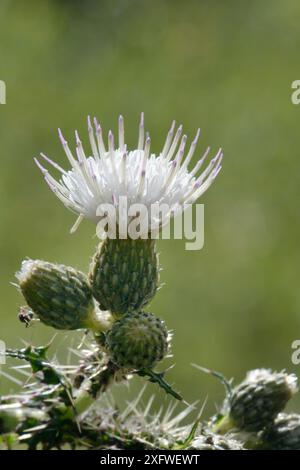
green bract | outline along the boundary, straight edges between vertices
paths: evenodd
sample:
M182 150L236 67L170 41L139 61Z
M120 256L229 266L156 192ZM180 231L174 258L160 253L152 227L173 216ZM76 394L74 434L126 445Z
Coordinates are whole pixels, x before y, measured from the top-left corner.
M134 310L139 310L149 302L154 296L156 292L159 279L158 258L155 247L155 240L147 239L110 239L108 238L100 244L92 263L89 276L94 297L99 303L101 309L110 311L117 316L127 313Z

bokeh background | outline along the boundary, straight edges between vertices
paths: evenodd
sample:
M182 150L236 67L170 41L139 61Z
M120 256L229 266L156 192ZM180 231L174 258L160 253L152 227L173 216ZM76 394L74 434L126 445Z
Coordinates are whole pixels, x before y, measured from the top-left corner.
M73 265L86 272L97 241L92 223L84 222L73 236L68 233L75 219L49 191L32 159L42 150L62 165L67 163L57 136L57 127L61 127L71 143L76 128L87 142L86 115L98 116L106 130L116 129L119 112L125 116L127 141L131 147L136 144L139 113L144 110L155 152L160 150L173 117L182 123L191 138L199 125L203 129L197 156L210 144L214 152L222 145L225 156L223 169L215 184L202 198L205 208L205 245L202 251L185 251L183 241L160 241L163 288L152 303L150 310L165 320L174 333L173 348L175 366L167 375L189 402L208 399L204 414L209 415L223 396L223 388L216 380L194 369L192 363L215 369L237 380L242 379L248 369L259 367L285 368L299 374L300 367L291 363L291 343L300 337L300 298L299 283L300 261L299 173L300 167L300 107L291 103L291 82L299 78L300 5L297 0L210 1L188 0L18 1L2 0L0 4L0 78L7 84L7 105L0 105L0 316L0 337L11 347L21 346L23 340L39 345L53 337L54 331L39 324L27 329L17 321L17 311L23 299L11 284L24 256ZM77 335L61 333L55 337L53 350L64 359L68 345ZM130 388L117 388L116 393L128 399L143 383L136 378ZM18 386L2 377L0 384L1 393ZM300 399L295 398L292 407L300 411ZM157 401L169 401L158 393ZM147 393L157 392L151 384Z

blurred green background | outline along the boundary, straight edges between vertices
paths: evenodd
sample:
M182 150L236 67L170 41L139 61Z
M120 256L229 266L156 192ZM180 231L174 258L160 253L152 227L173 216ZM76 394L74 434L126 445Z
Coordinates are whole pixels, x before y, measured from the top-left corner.
M2 0L0 4L0 78L7 84L7 105L0 105L0 292L1 310L0 337L10 346L19 346L24 340L40 344L52 338L54 331L39 324L26 330L16 317L22 296L10 284L24 257L40 258L72 265L86 271L97 241L94 235L94 226L86 220L72 237L69 230L75 219L49 191L33 161L41 150L64 166L68 165L57 137L57 127L61 127L71 143L74 129L79 129L83 140L87 142L86 115L98 116L106 131L117 128L117 117L121 112L125 118L127 140L130 147L136 144L139 113L145 111L147 129L151 132L154 151L160 150L173 117L183 123L185 130L191 138L199 125L203 131L196 157L210 144L214 153L222 145L225 155L223 169L216 182L201 200L205 205L205 245L202 251L184 251L184 241L160 241L163 288L152 303L150 310L165 320L174 333L173 348L175 366L167 376L189 401L209 399L204 414L210 413L223 396L222 386L213 379L192 368L191 363L213 368L239 380L250 368L265 367L300 372L300 368L291 363L291 342L300 338L300 293L299 288L300 256L299 178L300 160L300 107L291 104L291 82L300 78L298 46L300 39L300 3L296 0L235 1L167 0L38 1L16 1ZM61 333L54 340L61 358L74 335ZM143 383L137 378L131 389L122 389L123 396L128 397ZM1 377L1 392L16 386ZM300 400L296 398L291 407L300 410ZM157 390L150 386L149 393Z

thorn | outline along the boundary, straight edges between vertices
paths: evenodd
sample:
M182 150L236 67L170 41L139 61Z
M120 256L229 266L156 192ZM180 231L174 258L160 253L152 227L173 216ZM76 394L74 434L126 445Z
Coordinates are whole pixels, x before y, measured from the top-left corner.
M196 364L192 363L191 365L197 369L205 373L217 378L224 386L227 394L229 398L231 397L232 393L232 387L230 382L222 373L200 366Z

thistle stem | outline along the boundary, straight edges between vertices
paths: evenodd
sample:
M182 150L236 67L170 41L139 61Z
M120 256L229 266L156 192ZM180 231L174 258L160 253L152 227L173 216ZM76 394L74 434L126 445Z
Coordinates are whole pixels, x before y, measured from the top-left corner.
M225 434L235 427L233 422L227 414L226 416L224 416L213 426L212 431L219 434Z

